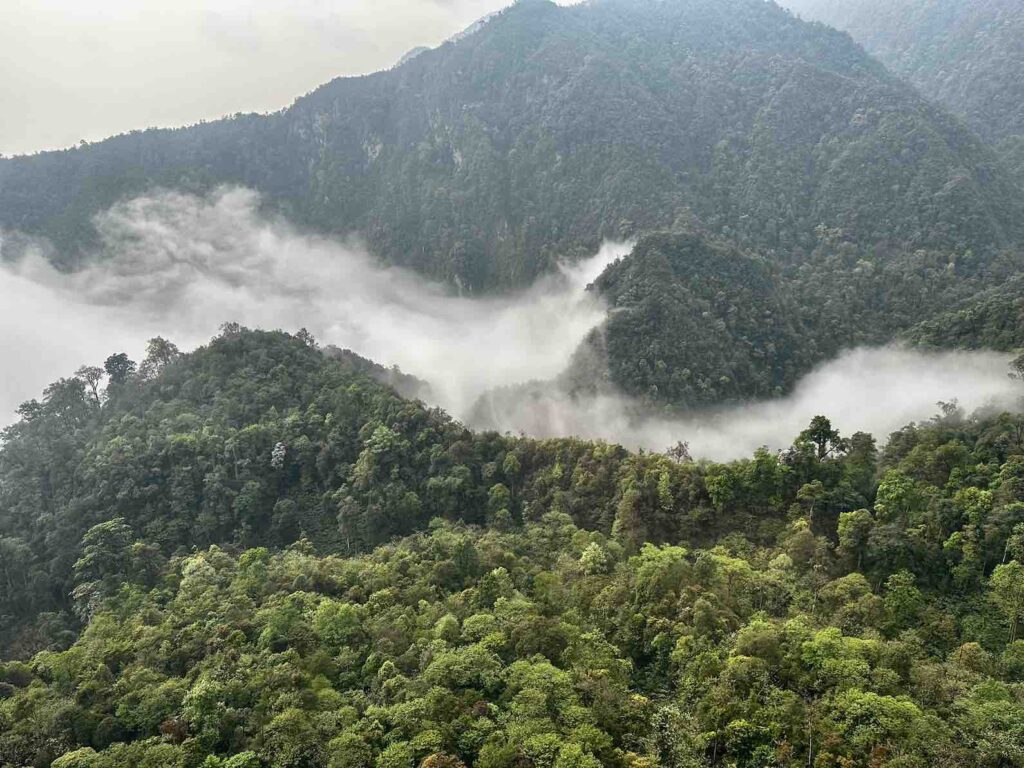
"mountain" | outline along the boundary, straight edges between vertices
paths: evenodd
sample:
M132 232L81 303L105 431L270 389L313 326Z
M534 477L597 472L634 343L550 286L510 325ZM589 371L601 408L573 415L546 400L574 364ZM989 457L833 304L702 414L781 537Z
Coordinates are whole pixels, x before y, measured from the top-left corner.
M1004 284L970 297L911 328L906 335L909 340L919 345L939 347L982 348L1007 351L1024 350L1024 277L1018 276Z
M244 115L179 130L146 130L70 150L0 161L0 227L50 239L56 260L69 267L88 255L95 238L89 217L120 199L161 186L199 191L221 184L244 184L262 192L267 203L299 224L325 233L359 233L380 257L478 292L527 283L560 258L593 250L604 237L624 238L696 220L711 233L785 263L800 263L818 246L822 226L874 259L892 262L922 250L975 253L979 260L1022 241L1024 202L994 157L964 126L888 73L845 35L801 20L762 0L602 0L564 7L542 0L523 0L471 32L383 73L333 81L273 115Z
M618 390L659 404L664 402L696 406L749 398L767 398L784 392L820 357L786 286L782 284L778 268L769 261L737 250L734 246L693 233L670 232L643 237L628 259L620 260L602 274L593 287L610 303L609 318L589 342L605 356L609 378Z
M870 434L841 435L820 415L779 455L763 449L743 462L713 464L578 440L539 441L468 431L442 413L402 399L374 378L388 372L344 352L320 353L310 335L255 332L229 325L209 345L185 356L160 339L137 369L123 355L110 356L105 390L89 370L54 384L2 435L0 473L0 767L139 768L639 768L653 766L1013 766L1024 757L1024 616L1024 420L1009 413L971 419L949 407L941 418L896 432L880 452ZM678 252L655 240L641 257L671 267ZM771 286L760 264L741 261L740 273Z
M926 96L962 118L983 138L1024 160L1024 38L1024 6L1015 0L788 0L783 4L806 18L821 21L846 31L894 72L911 82Z
M1019 311L1021 253L992 255L919 250L896 260L861 251L838 231L819 228L817 245L800 264L782 264L766 255L741 248L700 228L682 227L641 237L629 256L611 265L591 286L610 307L604 323L590 335L570 362L563 385L569 391L602 391L610 381L616 391L631 394L646 405L685 410L729 402L771 398L790 391L795 382L816 365L855 345L882 345L898 339L929 347L1014 350L1024 348L1024 320Z

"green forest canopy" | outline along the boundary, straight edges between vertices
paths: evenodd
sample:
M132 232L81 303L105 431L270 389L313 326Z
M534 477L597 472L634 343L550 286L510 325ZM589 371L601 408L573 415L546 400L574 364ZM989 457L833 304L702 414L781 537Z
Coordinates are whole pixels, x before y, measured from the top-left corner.
M52 385L5 434L0 454L0 612L7 616L0 676L0 765L93 768L130 765L336 768L340 766L807 766L1003 766L1024 764L1024 418L1010 413L971 418L950 408L930 423L900 429L880 451L870 435L842 436L818 416L787 451L714 465L570 439L543 441L468 432L443 414L399 397L371 377L375 369L350 355L321 355L311 337L228 328L208 346L186 356L157 339L141 366L112 355L105 394L93 369Z
M973 130L994 145L1007 149L1024 142L1024 53L1019 42L1024 33L1024 8L1015 0L787 0L782 4L807 18L821 21L847 32L889 68L919 89L923 94L966 120Z

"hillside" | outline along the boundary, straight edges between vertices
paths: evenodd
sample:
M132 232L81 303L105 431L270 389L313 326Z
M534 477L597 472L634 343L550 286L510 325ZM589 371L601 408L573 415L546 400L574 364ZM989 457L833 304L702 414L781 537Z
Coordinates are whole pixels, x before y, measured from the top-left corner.
M894 72L911 82L924 94L962 118L981 136L1020 161L1024 134L1024 8L1017 0L788 0L782 4L808 19L819 20L845 31Z
M359 232L379 256L475 291L525 284L561 257L594 249L603 237L621 238L698 219L708 231L787 262L801 262L819 245L818 227L841 232L843 240L883 261L899 261L919 249L956 253L970 248L981 258L1022 241L1023 202L987 149L950 116L921 99L839 32L801 21L763 0L602 0L564 8L542 0L523 0L469 34L376 75L332 81L278 114L242 116L185 129L141 131L71 150L0 161L0 226L51 239L56 261L71 265L88 254L93 238L89 217L118 200L162 185L196 191L220 184L243 184L263 192L268 203L301 225L329 233Z
M1008 253L988 259L973 253L918 251L897 261L860 251L837 231L818 228L819 243L803 263L786 265L695 228L650 233L640 238L629 256L609 266L592 287L610 307L604 323L587 337L570 362L563 383L569 391L605 391L608 383L646 404L684 411L711 405L769 399L790 392L797 380L821 363L856 345L884 345L896 339L934 348L1024 350L1024 319L1019 310L1021 255Z
M770 262L693 233L661 233L642 238L628 259L620 260L603 273L594 286L612 307L606 323L589 341L603 355L611 382L621 391L657 403L674 403L691 407L747 398L768 398L786 391L820 356L777 270Z
M230 326L208 346L186 356L157 340L140 367L112 355L105 391L89 370L51 386L4 435L0 453L0 765L66 768L415 768L515 768L841 765L862 768L942 765L1011 766L1024 761L1024 567L1024 426L1018 414L968 418L956 411L895 433L881 452L870 435L841 436L820 416L785 451L721 466L572 440L539 441L468 432L442 414L403 400L367 375L387 372L343 353L321 354L307 334L260 333Z

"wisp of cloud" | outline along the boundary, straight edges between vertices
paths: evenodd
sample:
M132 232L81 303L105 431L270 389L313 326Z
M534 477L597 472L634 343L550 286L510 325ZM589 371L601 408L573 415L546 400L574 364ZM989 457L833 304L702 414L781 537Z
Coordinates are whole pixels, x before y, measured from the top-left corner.
M584 288L613 260L628 252L629 245L608 244L592 257L560 269L519 294L497 298L462 298L407 270L379 266L359 245L299 234L284 222L261 216L256 193L241 189L224 189L207 198L167 193L123 203L96 219L102 254L89 267L67 275L54 270L37 250L0 272L0 299L9 307L0 323L8 348L5 358L38 358L23 372L13 367L4 376L0 407L5 414L52 379L123 348L138 355L148 335L164 335L186 349L207 340L225 320L262 328L308 329L318 338L428 380L439 405L459 414L482 393L495 386L556 376L584 337L605 316L602 304Z
M4 365L0 386L0 423L9 422L18 403L37 395L48 382L123 349L138 358L148 337L163 335L186 349L207 341L226 320L262 328L308 329L323 342L343 347L428 381L434 402L475 426L545 436L581 435L659 451L681 440L689 442L694 455L725 460L745 456L761 445L783 447L818 413L828 414L845 433L863 429L881 437L910 421L926 419L937 411L937 402L956 399L968 410L986 406L1016 408L1021 385L1007 377L1007 356L990 353L924 353L895 347L854 350L810 373L787 398L672 419L652 415L627 398L613 394L573 398L553 384L515 385L556 380L588 332L603 321L606 309L587 287L610 262L629 252L629 244L606 244L594 257L561 268L515 296L462 298L410 271L380 265L358 244L302 234L281 220L262 215L256 193L241 189L224 189L204 198L167 192L122 203L96 219L102 250L87 268L68 274L55 271L36 248L16 263L0 267L0 327Z
M762 446L775 450L787 447L816 414L827 415L844 435L865 430L883 442L891 432L908 424L929 419L940 411L940 403L956 402L968 414L982 409L1021 410L1024 385L1009 377L1009 356L991 352L925 352L898 346L852 349L806 375L789 396L776 400L726 407L681 417L660 416L646 412L630 398L612 394L576 397L550 385L541 385L488 393L473 410L479 425L504 431L520 431L538 437L569 435L610 440L630 447L661 451L680 442L688 442L692 456L726 461L746 457Z

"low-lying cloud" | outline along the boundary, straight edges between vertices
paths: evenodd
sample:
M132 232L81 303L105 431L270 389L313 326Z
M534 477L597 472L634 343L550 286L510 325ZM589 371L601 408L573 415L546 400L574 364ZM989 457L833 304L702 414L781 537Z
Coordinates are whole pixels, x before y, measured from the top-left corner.
M584 288L612 261L630 250L625 244L608 244L596 255L549 275L527 290L501 299L455 297L443 287L405 269L380 267L358 244L299 234L285 223L261 216L255 192L229 188L206 198L168 193L123 203L97 219L102 254L87 268L67 275L54 270L36 249L0 272L0 300L8 307L1 321L7 360L37 358L24 371L12 365L0 386L0 409L6 414L52 379L122 348L139 355L146 337L163 334L185 349L206 341L225 320L262 328L308 329L318 338L428 380L438 404L459 414L488 388L558 375L587 332L603 320L604 307Z
M891 432L912 422L922 422L940 413L940 403L956 403L968 414L982 409L1020 410L1024 386L1009 376L1009 357L993 352L924 352L896 346L877 348L858 348L824 364L803 378L789 396L776 400L726 407L685 417L667 417L645 412L634 400L614 394L575 397L553 386L539 385L487 394L475 407L478 424L504 431L520 431L540 438L570 434L611 440L629 447L662 451L679 442L687 442L694 457L728 460L747 457L764 445L774 450L788 447L815 415L826 414L844 435L865 430L883 441Z
M503 298L464 298L407 270L379 266L359 245L299 233L283 221L262 216L255 193L227 188L204 198L167 192L121 204L97 219L102 251L91 266L69 275L54 270L33 248L17 263L0 266L0 349L5 366L0 381L0 423L9 422L18 403L37 395L48 382L123 349L138 358L148 337L163 335L186 349L207 341L226 320L262 328L309 329L321 342L345 348L428 381L434 401L472 425L541 436L577 434L660 451L680 440L689 442L693 455L724 459L748 455L758 446L783 447L816 413L827 413L845 433L863 429L881 437L910 421L926 419L937 412L937 402L957 399L965 409L1016 406L1022 387L1008 378L1007 356L990 353L924 353L898 348L854 350L808 375L788 398L672 420L643 412L633 400L612 394L573 398L553 384L514 386L557 378L587 333L604 319L605 306L584 288L612 261L628 251L628 244L606 244L597 255L559 270L527 290Z

